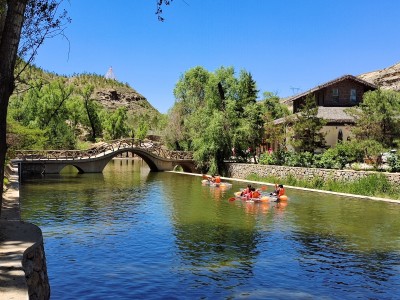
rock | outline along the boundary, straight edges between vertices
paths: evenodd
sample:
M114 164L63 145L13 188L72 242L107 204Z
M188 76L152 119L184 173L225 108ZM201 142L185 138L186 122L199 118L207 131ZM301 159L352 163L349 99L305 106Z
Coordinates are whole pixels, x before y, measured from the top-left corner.
M400 91L400 62L394 65L384 69L366 73L359 75L358 78L372 83L379 86L383 89L390 89Z

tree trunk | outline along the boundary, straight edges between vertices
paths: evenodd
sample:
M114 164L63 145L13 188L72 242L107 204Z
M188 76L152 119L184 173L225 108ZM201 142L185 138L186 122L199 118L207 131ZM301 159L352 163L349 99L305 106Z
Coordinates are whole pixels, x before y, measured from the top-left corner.
M94 122L93 117L90 111L89 106L89 101L91 101L87 99L86 101L85 99L85 106L89 121L92 130L91 137L92 141L95 142L96 140L97 135L96 134L96 127Z
M14 70L21 33L24 20L24 13L28 0L7 0L7 4L6 11L2 11L3 14L6 13L4 25L0 34L1 38L0 45L0 172L1 188L0 186L1 197L0 214L3 201L3 187L4 175L5 161L7 149L6 141L7 123L6 125L9 99L14 89Z

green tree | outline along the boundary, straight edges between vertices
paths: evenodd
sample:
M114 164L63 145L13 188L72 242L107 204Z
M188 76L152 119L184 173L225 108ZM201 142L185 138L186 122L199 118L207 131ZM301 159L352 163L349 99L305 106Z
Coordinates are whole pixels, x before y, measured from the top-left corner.
M70 101L69 100L66 104L67 109L69 118L68 117L68 122L75 137L76 137L81 134L81 132L79 128L79 125L83 123L83 119L86 112L83 103L82 98L76 95L72 97L71 96Z
M168 124L166 127L164 136L168 145L174 149L179 150L192 150L192 139L189 134L191 125L192 126L190 118L194 114L202 107L206 106L206 96L209 79L211 75L208 71L203 68L198 66L189 70L182 75L181 76L174 89L174 95L176 100L174 106L170 110L168 114Z
M263 100L261 102L264 109L264 113L263 117L264 123L264 136L265 140L271 144L277 144L280 149L286 147L285 143L286 141L286 122L281 123L283 124L278 125L273 122L276 120L285 117L289 115L289 110L286 105L282 104L279 97L275 94L271 92L264 92L263 96Z
M138 125L135 131L135 137L141 141L145 139L148 133L149 127L148 123L143 120L141 120L138 124Z
M237 98L238 107L244 108L247 105L256 103L258 94L259 92L257 89L256 83L251 74L245 70L241 70L238 80L238 100Z
M201 131L197 131L192 127L193 142L194 158L198 165L202 170L204 172L208 171L212 173L221 173L223 161L227 154L229 142L229 135L225 134L225 130L227 121L222 112L217 110L210 112L206 109L204 109L192 119L195 124L200 124L206 121L208 125L203 127Z
M46 132L48 140L44 146L48 148L55 149L64 147L69 149L75 145L75 138L74 129L70 124L68 104L71 98L73 92L73 88L62 80L58 79L43 86L39 81L32 82L30 90L22 97L17 97L13 98L10 104L10 117L21 123L21 125L31 129L38 129Z
M91 98L94 90L94 86L89 84L83 87L80 91L80 95L82 96L86 113L86 117L83 120L83 124L89 126L90 130L90 140L94 142L97 137L101 136L102 132L102 124L100 116L101 112L100 106L95 100Z
M128 131L127 120L128 118L127 113L127 109L124 107L119 107L119 108L105 118L104 123L104 127L107 137L107 138L116 139L122 138L128 136L129 130Z
M28 61L32 60L38 48L47 37L56 35L62 27L62 19L65 18L65 14L61 15L57 14L58 2L50 0L49 1L39 0L1 0L0 4L0 106L0 179L3 183L4 173L4 167L7 150L6 144L7 126L7 116L9 100L12 93L15 87L15 79L20 74L15 75L14 71L16 66L17 56L22 58L27 56L29 49L31 54ZM3 185L1 183L0 192L2 196L3 191ZM22 36L22 44L20 42Z
M271 120L275 120L289 115L289 111L286 105L280 103L280 99L275 93L269 92L264 92L263 94L263 98L261 102L265 109L265 113L269 115Z
M65 11L59 12L59 5L63 0L0 0L0 108L0 179L3 183L4 175L5 160L7 151L6 134L7 136L7 118L9 99L15 88L15 81L26 67L19 68L19 73L15 74L17 58L25 58L28 63L34 59L38 49L47 38L53 37L59 34L63 31L65 25L64 21L69 21ZM162 9L163 5L169 5L172 0L156 0L157 9L156 13L161 21L163 20L162 15ZM0 194L3 195L3 186L1 183ZM1 204L0 206L0 215L1 213Z
M164 130L164 142L171 148L179 151L191 149L191 139L184 139L187 135L186 128L184 125L185 120L183 111L185 106L180 102L176 102L174 106L169 110L167 117L167 124Z
M176 99L174 106L169 112L169 121L167 127L169 129L173 128L173 134L166 135L166 141L175 149L194 150L194 158L203 171L208 170L214 173L221 173L224 159L229 158L231 154L231 148L235 147L238 152L244 153L244 150L250 147L254 149L260 142L263 130L262 107L256 102L257 94L256 84L249 72L241 71L239 78L235 78L235 70L231 67L222 67L211 73L200 67L196 67L187 71L179 80L174 91Z
M323 119L317 117L318 111L318 107L315 100L315 96L307 96L304 104L299 113L295 115L292 121L293 123L292 129L294 135L291 143L298 152L309 152L313 153L316 149L325 147L325 139L324 134L320 131L326 123Z
M393 141L400 136L400 121L399 117L400 113L400 93L395 91L379 89L375 91L370 91L364 94L363 101L356 107L347 109L347 112L355 118L356 123L352 130L357 140L374 140L388 147L393 146Z

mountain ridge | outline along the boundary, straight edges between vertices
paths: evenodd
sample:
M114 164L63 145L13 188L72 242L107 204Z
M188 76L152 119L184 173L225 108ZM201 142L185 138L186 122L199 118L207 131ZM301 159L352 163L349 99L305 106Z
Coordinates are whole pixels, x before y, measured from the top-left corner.
M391 89L396 91L400 91L400 62L386 68L382 69L361 74L356 77L366 81L374 84L378 86L383 89Z

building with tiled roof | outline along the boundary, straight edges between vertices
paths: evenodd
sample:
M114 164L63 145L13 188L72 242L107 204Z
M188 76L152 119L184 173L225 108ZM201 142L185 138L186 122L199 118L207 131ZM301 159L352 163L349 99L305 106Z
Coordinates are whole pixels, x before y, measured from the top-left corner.
M314 96L318 106L318 112L317 117L324 119L327 123L322 130L326 135L325 137L327 146L334 146L340 140L345 140L349 138L351 134L350 130L350 126L354 124L354 118L346 113L347 108L358 105L362 101L364 92L376 90L377 86L372 83L351 75L345 75L338 78L317 86L303 93L285 99L281 102L288 106L294 114L298 113L308 96ZM283 118L273 121L277 125L287 123L288 118Z

